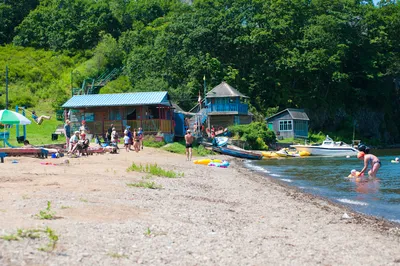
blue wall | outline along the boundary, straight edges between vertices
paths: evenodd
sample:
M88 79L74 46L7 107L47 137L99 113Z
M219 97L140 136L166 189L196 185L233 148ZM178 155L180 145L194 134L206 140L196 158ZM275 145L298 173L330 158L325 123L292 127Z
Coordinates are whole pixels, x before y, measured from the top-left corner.
M184 123L185 115L180 113L174 113L175 126L174 131L175 129L175 136L182 137L185 135L185 130Z

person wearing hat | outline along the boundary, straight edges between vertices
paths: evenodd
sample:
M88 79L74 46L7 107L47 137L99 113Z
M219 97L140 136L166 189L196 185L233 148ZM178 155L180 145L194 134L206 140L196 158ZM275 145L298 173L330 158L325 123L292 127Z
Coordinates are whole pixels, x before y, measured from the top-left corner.
M186 153L187 161L190 161L192 157L192 146L194 139L194 138L191 134L191 129L187 130L187 134L185 136L186 149Z
M128 125L124 131L124 136L125 134L128 138L128 150L132 150L132 148L131 148L133 144L133 135L131 130L129 129L132 128ZM125 137L124 138L125 140Z
M381 163L378 157L372 154L365 154L365 152L362 152L362 151L358 153L357 158L364 161L364 166L357 176L359 176L363 174L367 169L369 164L371 164L371 168L369 172L368 170L369 177L375 178L377 173L381 166Z
M111 139L111 144L116 147L117 151L119 149L118 145L118 141L119 137L118 132L117 132L115 127L112 128Z

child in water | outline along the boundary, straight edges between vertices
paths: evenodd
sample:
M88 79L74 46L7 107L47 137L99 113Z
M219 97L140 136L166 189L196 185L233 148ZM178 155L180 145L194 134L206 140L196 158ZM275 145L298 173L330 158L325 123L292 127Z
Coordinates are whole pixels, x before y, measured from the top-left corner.
M354 169L352 171L351 169L351 173L348 175L348 178L355 178L361 176L363 176L363 174L360 175L360 172L359 172Z

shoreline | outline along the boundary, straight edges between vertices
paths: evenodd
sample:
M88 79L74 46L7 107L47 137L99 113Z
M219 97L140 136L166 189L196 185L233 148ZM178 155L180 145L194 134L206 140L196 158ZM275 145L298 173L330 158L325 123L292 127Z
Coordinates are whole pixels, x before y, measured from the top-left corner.
M63 164L63 159L43 159L14 157L19 162L13 165L8 157L3 165L0 180L0 227L2 236L16 233L17 229L41 228L49 227L60 237L52 252L37 251L47 242L46 236L36 239L23 238L18 241L6 241L0 238L0 265L133 265L139 264L148 265L291 265L296 264L353 265L394 265L400 262L398 247L400 240L400 230L397 225L349 211L346 207L298 190L273 178L266 177L246 168L243 160L220 155L210 157L230 160L231 164L227 169L198 165L185 161L185 156L147 147L139 153L122 151L118 154L107 154L69 159L69 164ZM155 163L161 168L183 174L180 178L168 178L127 171L134 161L135 165ZM57 219L41 220L34 217L39 211L45 209L49 200ZM126 184L140 182L150 182L163 187L159 189L150 189L130 187ZM353 219L341 219L344 212L348 213ZM40 162L57 162L59 165L44 165Z
M312 194L313 193L303 191L302 189L296 186L288 184L288 183L268 175L269 174L263 174L255 170L247 168L242 160L242 167L248 171L256 173L261 178L269 179L267 181L274 183L287 189L293 191L293 195L289 195L294 198L303 198L300 200L306 200L311 201L315 200L327 202L329 204L341 209L352 217L352 219L357 219L356 223L377 223L382 231L387 231L393 228L400 227L400 222L393 221L385 218L366 214L353 210L351 207L341 203L335 201L323 196ZM297 195L301 194L302 196Z

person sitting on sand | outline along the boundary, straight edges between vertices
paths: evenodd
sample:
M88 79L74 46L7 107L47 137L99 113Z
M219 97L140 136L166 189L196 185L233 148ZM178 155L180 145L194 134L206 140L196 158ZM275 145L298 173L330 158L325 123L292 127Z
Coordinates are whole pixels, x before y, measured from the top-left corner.
M79 131L75 131L74 135L70 138L70 142L69 146L68 153L71 153L76 150L76 146L79 140Z
M86 138L86 134L85 133L81 133L80 138L74 147L72 148L71 153L73 153L76 151L78 156L81 155L86 154L88 157L88 155L89 139Z
M380 162L379 158L372 154L366 154L363 152L359 152L357 156L357 158L364 161L364 166L357 176L359 176L361 175L367 170L369 162L371 164L371 168L370 171L368 171L369 176L373 178L375 178L378 171L381 166L381 162Z
M47 120L51 119L51 116L47 116L43 115L39 117L37 115L35 111L32 111L32 117L35 122L39 125L41 125L44 119L48 119Z
M192 146L194 139L194 138L191 134L191 130L187 130L187 134L185 135L186 151L187 161L190 161L192 157Z

